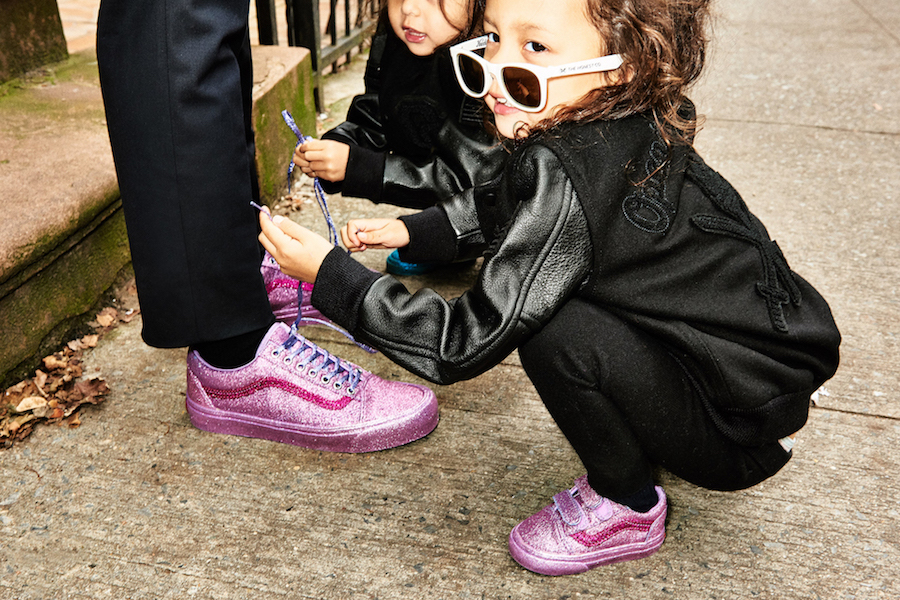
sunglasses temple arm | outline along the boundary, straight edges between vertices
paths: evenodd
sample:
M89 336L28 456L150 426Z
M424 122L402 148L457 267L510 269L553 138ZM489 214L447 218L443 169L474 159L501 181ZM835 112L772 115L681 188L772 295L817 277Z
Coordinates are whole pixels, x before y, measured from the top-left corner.
M593 59L586 60L556 67L548 67L545 73L546 78L550 78L573 74L577 74L610 71L619 68L624 63L621 55L615 54Z

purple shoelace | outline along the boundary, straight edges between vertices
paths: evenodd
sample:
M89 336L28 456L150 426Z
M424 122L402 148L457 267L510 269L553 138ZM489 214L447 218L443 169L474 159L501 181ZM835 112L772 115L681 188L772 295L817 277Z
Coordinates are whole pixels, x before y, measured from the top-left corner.
M334 370L350 373L340 359L310 342L297 332L303 320L300 308L303 304L303 286L299 284L297 288L298 302L298 315L291 327L291 334L282 346L287 351L298 341L302 342L301 346L289 355L294 357L307 347L315 349L308 361L302 363L302 367L321 353L326 358L323 367L330 362L336 365ZM326 196L318 177L314 177L313 184L317 203L329 229L329 241L337 248L339 239L334 222L327 204ZM348 332L338 327L329 321L311 318L306 318L307 323L312 321L329 327L341 333L361 348L370 353L376 353L375 349L358 341ZM289 111L285 109L281 112L283 119L298 139L294 152L301 145L310 138L301 132ZM352 371L357 375L347 375L351 382L350 392L354 392L360 377L358 368L354 367ZM295 164L291 158L287 172L288 192L292 186L292 177ZM251 201L252 205L262 211L261 206ZM341 384L347 378L339 380ZM329 374L328 379L333 376Z
M348 385L347 391L349 395L354 395L362 377L361 369L351 363L345 361L323 349L298 333L298 326L296 321L291 327L291 334L283 344L281 349L275 352L278 356L284 351L289 351L285 358L289 363L295 357L301 357L296 367L301 370L321 356L323 360L320 364L310 369L309 374L314 377L319 371L324 371L320 381L326 384L333 381L332 385L338 391L346 381Z
M338 237L335 225L330 213L327 203L326 196L318 177L313 177L313 185L317 202L328 226L329 230L329 241L338 246ZM296 136L298 140L294 150L295 151L310 138L301 132L289 111L285 109L282 112L282 116L288 126ZM288 191L290 192L292 184L292 176L295 164L291 159L288 169L287 174Z

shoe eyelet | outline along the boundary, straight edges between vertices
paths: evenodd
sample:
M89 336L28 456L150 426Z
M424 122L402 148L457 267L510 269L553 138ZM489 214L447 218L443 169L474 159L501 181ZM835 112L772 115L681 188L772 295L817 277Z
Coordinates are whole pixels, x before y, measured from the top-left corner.
M314 378L317 376L318 370L311 369L308 371L308 375L312 378Z
M337 381L333 384L334 389L337 390L341 390L343 386L343 382Z
M328 384L331 378L329 376L325 375L323 375L320 379L320 381L324 384Z
M292 357L288 355L282 359L284 363L284 364L289 365L292 363Z
M271 354L272 356L276 357L280 356L281 350L277 348L273 350Z

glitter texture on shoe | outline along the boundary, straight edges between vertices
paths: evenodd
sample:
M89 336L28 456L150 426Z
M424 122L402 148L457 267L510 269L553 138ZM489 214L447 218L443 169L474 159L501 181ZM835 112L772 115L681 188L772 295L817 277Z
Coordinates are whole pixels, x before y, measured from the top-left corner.
M284 274L281 270L277 262L267 251L260 266L264 281L270 305L276 320L289 325L293 324L298 326L322 325L340 333L368 352L375 353L374 349L357 341L351 334L326 317L312 305L311 298L314 285L310 283L300 281Z
M438 406L434 393L427 387L408 383L387 381L329 353L280 322L272 326L260 345L254 360L242 367L234 369L220 369L207 364L194 350L188 353L186 407L193 425L206 431L266 439L325 451L348 452L370 452L403 445L425 436L437 426Z
M321 324L327 320L318 310L313 307L310 301L313 288L313 284L301 282L284 274L275 260L270 254L266 252L260 267L273 313L278 321L289 325L297 319L299 311L300 325ZM300 286L302 294L297 294Z
M586 475L576 479L575 486L554 496L554 502L514 527L509 536L509 547L512 557L523 567L537 573L554 576L581 573L597 566L647 557L657 551L664 541L667 503L663 488L656 486L658 502L649 512L641 513L601 497L589 486Z

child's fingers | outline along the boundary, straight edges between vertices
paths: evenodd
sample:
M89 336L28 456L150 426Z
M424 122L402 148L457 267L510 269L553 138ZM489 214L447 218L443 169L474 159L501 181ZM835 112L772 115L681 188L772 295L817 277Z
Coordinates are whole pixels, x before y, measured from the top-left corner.
M303 245L308 232L308 230L290 220L278 215L271 217L260 214L260 224L262 232L275 248L278 252L270 252L273 256L289 248L292 243Z
M308 138L300 145L299 149L305 152L312 150L321 150L325 145L325 141L314 138Z
M277 248L268 235L272 232L272 229L278 229L271 222L271 217L268 215L261 212L259 216L261 228L261 232L258 237L260 242L269 254L274 256L277 252Z
M276 249L273 243L269 239L263 231L258 235L258 239L260 243L270 255L274 255Z
M344 246L352 251L354 248L358 247L358 239L351 232L349 228L350 227L349 222L341 228L339 233Z
M309 152L305 153L305 158L311 168L318 170L324 171L331 168L333 161L327 153L319 151L317 152Z
M355 222L351 221L344 226L340 231L341 240L345 247L352 252L358 252L367 250L367 246L360 241L358 235L359 228L357 226Z
M357 236L361 244L365 244L368 248L388 249L398 247L394 241L394 237L388 229L382 228L375 229L357 232Z
M378 248L391 249L403 247L409 244L409 235L404 223L397 219L391 219L383 220L379 219L371 222L372 227L358 233L359 240L370 248Z
M322 263L327 255L333 248L332 244L327 240L294 222L281 216L276 216L271 220L261 215L260 220L261 233L259 240L276 260L284 273L307 282L314 282Z
M322 158L321 153L310 152L306 152L301 160L295 157L294 162L304 173L311 176L315 175L326 176L331 172L329 160Z
M308 238L312 233L310 230L289 219L279 215L276 215L273 219L273 224L289 238L299 241L301 244L306 242Z
M287 237L283 231L273 223L273 218L268 214L260 212L259 218L261 230L260 238L262 242L263 238L265 238L264 245L269 252L272 253L271 247L266 246L266 243L274 246L278 241L285 242L284 238Z

